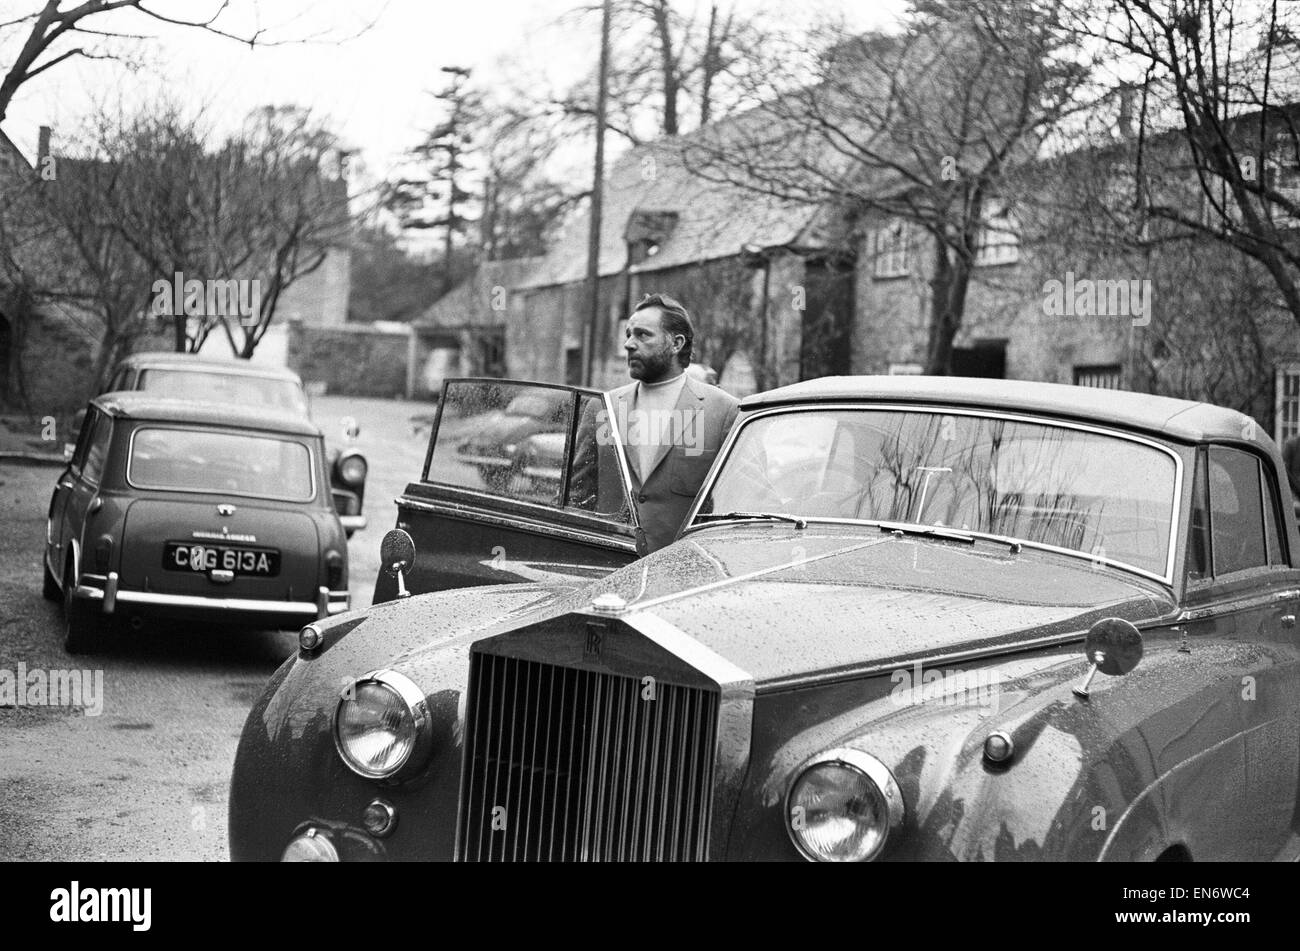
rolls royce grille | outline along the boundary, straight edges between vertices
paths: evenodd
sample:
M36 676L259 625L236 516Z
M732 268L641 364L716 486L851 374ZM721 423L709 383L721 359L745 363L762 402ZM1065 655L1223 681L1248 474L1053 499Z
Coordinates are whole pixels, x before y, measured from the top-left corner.
M458 857L466 861L693 861L707 858L718 713L717 692L476 652L472 656L467 711L465 767L462 773Z

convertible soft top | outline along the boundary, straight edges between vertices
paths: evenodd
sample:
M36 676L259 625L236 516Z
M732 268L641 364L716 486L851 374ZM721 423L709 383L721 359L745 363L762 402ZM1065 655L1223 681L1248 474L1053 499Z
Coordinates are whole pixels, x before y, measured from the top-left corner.
M851 376L823 377L747 396L741 403L742 410L813 401L855 401L922 402L1052 416L1142 430L1183 441L1234 440L1270 447L1272 443L1263 429L1241 413L1209 404L1127 391L1026 381L957 377L904 375L895 376Z

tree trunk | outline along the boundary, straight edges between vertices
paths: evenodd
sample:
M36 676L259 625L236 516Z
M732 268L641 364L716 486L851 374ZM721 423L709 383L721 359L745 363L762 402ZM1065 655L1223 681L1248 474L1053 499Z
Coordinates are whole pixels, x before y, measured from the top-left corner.
M654 10L654 20L660 43L661 65L664 99L663 134L670 136L676 136L679 130L678 115L679 87L676 62L672 42L668 0L657 0Z
M715 2L711 7L710 17L702 65L701 99L700 110L700 126L708 125L711 115L711 87L718 68L719 56L718 50L717 25L718 8Z
M935 270L931 282L931 306L926 373L930 375L951 375L953 340L961 327L971 272L971 262L940 241L935 241Z

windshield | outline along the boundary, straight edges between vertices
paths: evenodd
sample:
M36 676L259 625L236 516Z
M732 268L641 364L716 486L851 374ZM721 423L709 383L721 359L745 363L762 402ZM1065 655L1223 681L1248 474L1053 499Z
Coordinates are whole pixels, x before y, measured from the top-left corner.
M283 409L307 415L309 411L304 391L295 380L239 374L225 374L213 371L181 369L146 369L141 374L135 388L164 397L217 402L228 402L235 405L256 406Z
M206 430L171 428L141 428L134 434L128 466L128 481L135 486L144 488L238 494L294 501L309 501L314 497L311 454L304 444L292 440Z
M702 500L699 513L768 512L816 518L903 522L1000 536L1084 553L1096 558L1118 562L1164 577L1170 550L1178 471L1173 455L1140 442L1060 426L966 415L874 410L790 411L757 418L743 427L712 488Z

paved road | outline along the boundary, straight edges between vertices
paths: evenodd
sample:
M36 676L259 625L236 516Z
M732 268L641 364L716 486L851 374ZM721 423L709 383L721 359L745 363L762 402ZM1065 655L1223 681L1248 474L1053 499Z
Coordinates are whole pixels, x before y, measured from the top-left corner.
M46 509L57 469L0 465L0 639L0 686L25 669L29 678L54 671L84 672L87 685L102 677L102 693L82 694L83 709L45 706L0 706L0 860L28 859L125 860L154 859L219 860L227 857L226 814L229 776L239 734L248 710L272 672L294 648L293 632L204 632L167 625L149 629L100 654L74 658L63 652L61 609L40 598L41 559ZM409 417L431 409L425 404L323 397L313 400L313 413L331 441L339 441L339 418L351 414L363 428L357 444L371 462L365 507L371 524L350 541L350 583L355 605L368 605L374 585L379 538L397 521L393 499L422 466L427 436L413 437Z

